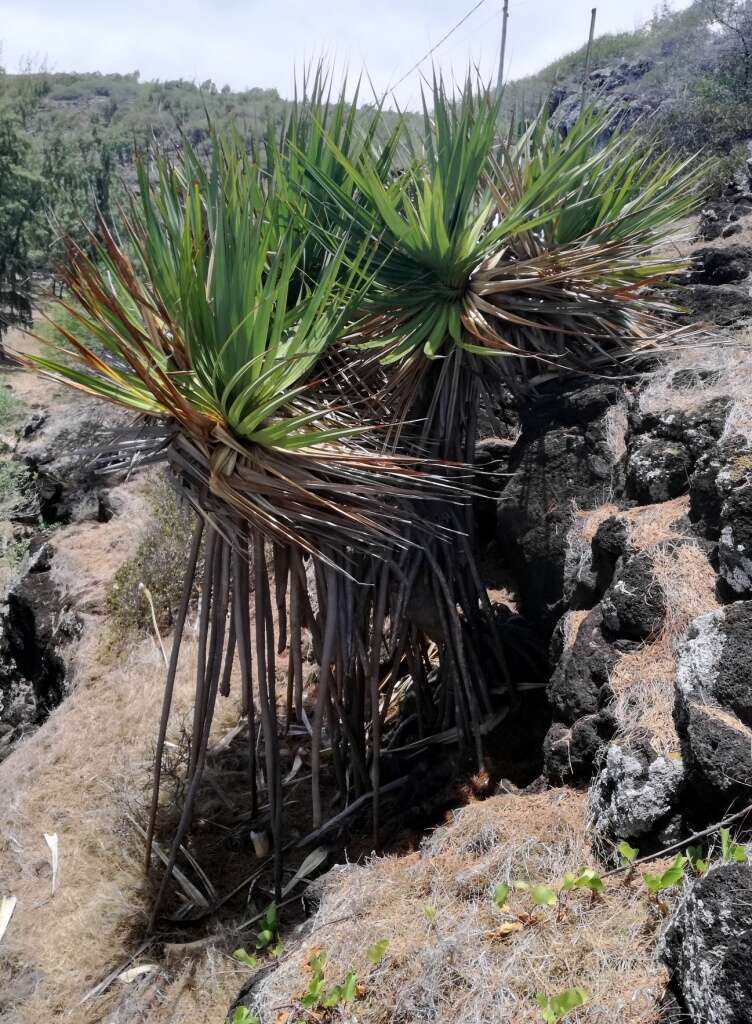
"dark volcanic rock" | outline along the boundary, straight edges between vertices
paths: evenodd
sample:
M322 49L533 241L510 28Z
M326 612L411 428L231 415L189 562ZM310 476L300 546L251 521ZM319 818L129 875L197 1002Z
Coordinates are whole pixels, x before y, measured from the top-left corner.
M588 779L592 773L593 766L605 745L614 733L614 722L608 714L600 713L582 717L571 726L567 726L559 722L552 724L545 738L543 749L546 775L550 781L557 784L582 782Z
M734 594L741 597L752 597L752 479L748 479L732 490L721 508L721 530L718 549L719 557L719 573Z
M571 648L565 650L552 676L548 691L549 699L555 719L566 724L571 724L584 715L596 713L601 706L600 695L619 656L604 636L602 629L602 615L600 607L596 607L582 622Z
M117 453L117 435L124 428L127 416L122 409L89 409L82 407L67 417L63 424L42 419L26 439L20 456L27 470L36 495L38 512L43 522L49 524L71 521L80 502L101 488L101 478L96 471L104 466L95 464L102 461L102 451L110 449ZM112 473L110 483L119 477Z
M599 753L615 732L615 723L608 706L613 695L607 681L619 655L603 636L601 610L597 605L582 622L571 648L563 650L549 685L548 695L554 721L544 741L544 765L546 774L552 782L579 782L588 778Z
M9 753L13 742L41 723L65 695L68 680L62 653L64 648L80 634L80 620L58 589L50 571L53 552L51 545L46 542L33 554L23 575L9 591L5 603L0 606L0 760Z
M673 993L693 1024L748 1024L752 1017L752 972L750 959L752 946L752 865L733 863L714 866L705 876L694 881L684 894L672 917L662 942L661 955L670 973Z
M630 417L630 426L635 433L676 442L685 446L694 459L714 448L724 432L729 412L733 402L731 397L718 397L703 403L695 408L687 410L665 409L658 413L642 413L634 412ZM698 377L697 371L682 371L692 376L685 383L690 386ZM682 386L676 373L672 381L672 387Z
M692 281L696 284L723 285L731 284L744 280L752 268L752 247L738 243L734 243L721 248L707 247L695 252L694 259L698 268L692 275Z
M547 641L563 611L564 575L571 502L575 499L581 507L592 507L601 503L611 489L618 453L613 450L613 439L627 422L621 402L621 389L611 385L597 385L570 396L559 396L540 402L523 424L523 432L511 454L509 468L512 475L498 502L497 525L497 542L520 587L523 613L538 627Z
M690 482L690 518L708 538L718 540L718 568L721 576L735 596L752 597L752 453L745 438L736 436L726 440L698 460Z
M721 808L725 811L736 800L748 799L752 783L752 601L735 603L702 616L693 622L680 654L676 684L674 714L696 812L711 817Z
M677 296L677 301L688 310L688 314L679 318L694 323L699 317L721 327L734 327L744 320L752 317L752 299L748 288L735 285L715 286L704 284L696 284L683 287Z
M600 524L591 542L592 557L591 561L592 569L595 579L595 589L598 599L602 597L612 580L619 558L633 553L629 538L629 530L627 521L619 516L611 516Z
M711 208L701 210L698 226L698 236L707 241L712 241L722 236L723 222L717 211Z
M659 756L646 744L641 748L627 748L613 743L608 749L604 765L594 780L589 795L589 808L595 839L611 842L622 840L636 840L656 832L676 812L684 780L684 768L682 762Z
M628 496L643 505L667 501L686 492L689 485L689 475L692 468L692 457L687 447L681 443L648 436L636 438L629 448L626 471L626 486Z
M691 410L666 410L658 414L633 411L629 418L632 432L628 445L626 473L626 494L643 505L669 500L688 492L691 473L697 459L716 448L718 440L722 436L732 402L731 398L715 398Z
M616 637L634 640L644 640L656 633L662 624L665 613L665 598L653 575L650 555L645 551L627 558L618 570L614 581L605 594L601 603L603 623L609 633Z

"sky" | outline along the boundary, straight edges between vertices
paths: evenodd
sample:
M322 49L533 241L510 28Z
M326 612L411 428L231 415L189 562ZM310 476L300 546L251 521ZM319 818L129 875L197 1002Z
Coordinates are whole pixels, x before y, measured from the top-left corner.
M408 72L462 17L478 5L463 24L434 52L432 59L446 73L462 76L469 62L479 67L484 78L495 78L501 30L501 0L357 0L118 0L0 0L0 63L10 72L19 70L28 59L37 67L43 60L51 71L131 72L138 69L142 80L183 78L200 82L211 79L221 88L225 84L236 90L255 86L277 88L282 96L291 96L295 70L321 57L354 74L366 68L377 92L392 90L400 106L414 109L419 99L420 71ZM658 0L510 0L505 78L520 78L586 42L592 3L597 3L596 34L635 29L651 16ZM674 0L674 9L686 6L690 0ZM419 67L430 72L431 58Z

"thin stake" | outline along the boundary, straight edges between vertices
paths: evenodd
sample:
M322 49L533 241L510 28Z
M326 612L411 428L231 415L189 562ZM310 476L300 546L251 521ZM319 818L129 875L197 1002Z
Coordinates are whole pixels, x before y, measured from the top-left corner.
M507 37L507 29L509 0L504 0L503 4L502 23L502 30L498 73L496 91L496 99L499 100L502 94L504 69L505 63L505 56Z
M337 583L334 569L326 566L326 586L328 597L324 638L312 734L311 757L312 789L312 821L314 830L320 828L322 821L322 815L320 785L320 764L323 718L328 698L329 679L336 638L337 616Z
M585 70L582 87L582 96L581 109L584 109L586 99L588 90L590 71L591 57L596 19L597 8L593 7L591 10L591 16L588 43L587 45Z
M172 702L176 673L187 614L194 584L198 559L204 527L203 520L199 517L194 533L184 580L183 590L175 624L173 642L166 681L155 755L155 763L150 812L147 831L145 862L145 873L147 877L150 871L152 848L159 798L164 747Z
M252 656L249 605L248 563L247 535L243 526L238 540L242 542L242 551L236 550L237 544L233 547L233 616L235 623L243 696L249 727L248 743L249 747L248 763L251 789L251 812L254 817L258 810L258 803L256 769L256 740L255 711L253 695Z

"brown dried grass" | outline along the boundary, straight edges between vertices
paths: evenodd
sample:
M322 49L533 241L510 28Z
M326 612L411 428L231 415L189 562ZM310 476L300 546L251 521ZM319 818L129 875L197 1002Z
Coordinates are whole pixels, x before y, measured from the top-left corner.
M648 728L653 734L655 744L661 753L676 752L678 744L672 713L678 648L693 618L717 607L719 602L715 590L716 576L704 551L687 533L684 523L689 507L689 497L683 496L663 503L624 509L610 503L586 512L575 508L569 538L570 549L584 560L589 559L591 542L601 522L616 514L627 523L629 542L635 550L650 552L655 580L665 596L666 614L660 633L635 651L621 656L610 678L616 697L615 711L621 737L627 739L638 730ZM588 612L569 612L565 621L565 644L571 646L582 618Z
M644 892L609 879L605 899L595 902L582 893L572 896L560 920L552 909L538 912L538 923L502 938L498 926L514 917L495 908L492 897L495 884L520 879L554 884L567 870L576 871L591 860L584 795L558 789L541 795L500 796L464 807L425 841L419 854L375 859L365 866L348 865L332 870L321 885L321 901L310 932L277 969L257 986L255 1010L264 1021L309 1019L296 1003L307 986L307 962L313 951L327 951L326 979L329 986L342 981L349 970L356 971L363 987L363 998L338 1012L337 1019L368 1024L478 1024L493 1021L527 1024L540 1019L535 993L553 994L578 984L590 992L590 1003L575 1016L585 1024L643 1024L656 1020L656 1001L666 977L654 957L656 923ZM372 942L389 939L388 954L377 968L367 964L366 953ZM509 899L512 910L529 908L527 898L515 892Z
M0 780L8 799L0 814L1 890L18 896L18 907L3 944L4 961L0 964L0 990L7 999L33 975L33 989L14 1010L13 1020L21 1024L53 1019L87 1024L112 1017L120 1000L132 993L116 983L105 997L80 1006L83 995L129 954L148 911L142 865L142 845L126 821L125 812L140 807L155 737L164 673L161 657L150 640L142 643L120 664L110 664L96 639L89 635L76 655L78 685L75 693L51 717L44 727L15 751L0 769ZM149 1013L149 1021L192 1022L222 1017L239 984L240 970L230 959L211 952L194 969L194 982L172 992L179 979L160 974L159 997ZM176 685L175 721L188 712L192 700L195 644L187 643ZM42 833L58 834L60 855L59 887L50 896L49 855ZM237 707L225 707L216 724L217 735L237 718Z
M620 735L626 739L638 729L648 728L652 732L654 745L660 753L667 754L677 752L679 744L673 720L674 689L679 648L693 619L718 607L715 574L703 549L687 538L649 548L654 577L664 594L666 610L663 626L657 636L634 652L622 655L611 676L610 683L616 695L616 713Z
M713 399L731 397L733 401L727 419L724 437L740 433L752 439L752 330L745 329L729 334L720 332L703 341L694 341L691 346L683 347L670 354L659 368L648 377L648 383L638 398L641 412L662 414L670 410L694 411ZM709 374L708 378L679 387L672 385L673 376L677 370L693 370Z
M103 612L107 581L133 550L144 511L137 486L130 485L123 512L106 524L74 524L56 533L54 573L84 613L85 633L72 658L75 690L36 733L18 747L0 767L0 895L13 894L19 901L0 954L0 1020L14 1024L53 1020L86 1024L101 1021L149 1020L150 1024L193 1024L204 1019L221 1021L242 980L243 970L229 956L209 947L187 969L161 970L128 986L116 982L103 997L81 1005L82 997L130 954L148 911L142 864L143 846L125 816L130 811L141 817L144 788L149 778L164 681L164 665L154 641L148 638L123 656L113 653ZM172 723L175 728L192 707L196 657L195 643L189 635L181 653ZM60 863L57 891L51 896L50 857L43 833L58 834ZM215 731L217 736L238 720L238 704L232 699L219 703Z

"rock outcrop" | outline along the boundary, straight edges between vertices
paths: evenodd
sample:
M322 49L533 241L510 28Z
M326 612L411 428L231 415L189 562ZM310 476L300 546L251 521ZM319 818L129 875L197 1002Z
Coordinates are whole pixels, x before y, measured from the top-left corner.
M50 712L64 697L70 684L64 653L67 646L80 635L81 621L54 581L51 569L54 552L50 543L44 543L32 553L20 578L9 590L0 608L0 761L7 755L16 741L40 725Z
M539 628L542 636L549 637L564 608L564 573L567 550L567 534L572 502L577 501L583 508L601 504L613 486L621 453L620 447L626 422L622 388L611 385L596 385L579 392L540 402L524 420L522 434L508 457L510 477L500 496L497 515L497 542L520 586L523 614Z
M715 448L708 451L698 461L690 482L690 517L707 539L718 541L718 560L719 574L735 597L752 597L752 450L746 438L738 435L729 438Z
M689 885L672 917L662 943L661 956L670 973L671 990L690 1024L749 1024L752 1004L752 972L750 968L750 944L752 940L752 865L733 863L718 865Z
M611 843L621 840L640 843L644 852L643 838L667 829L676 814L684 782L683 762L656 755L648 741L639 746L632 744L629 748L615 743L609 746L603 767L595 778L589 794L589 804L593 833L596 840Z
M748 799L752 785L752 602L737 602L700 617L693 623L681 652L676 682L674 714L696 815L714 817L720 809L726 811L735 801Z

